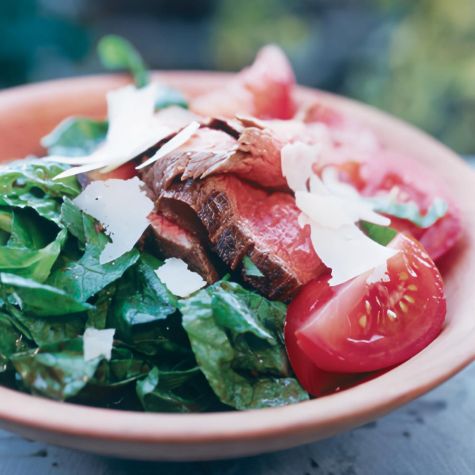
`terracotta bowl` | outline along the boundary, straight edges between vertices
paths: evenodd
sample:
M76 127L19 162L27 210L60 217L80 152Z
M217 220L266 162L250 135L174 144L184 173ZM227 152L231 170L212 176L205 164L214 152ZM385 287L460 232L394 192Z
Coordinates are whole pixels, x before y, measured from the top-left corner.
M300 87L298 93L301 100L318 97L321 101L347 113L374 128L387 145L408 153L440 174L451 190L463 213L465 232L460 244L443 263L448 303L448 318L443 332L432 344L412 359L378 378L343 392L288 407L240 412L183 415L138 413L94 408L51 401L0 387L0 426L30 438L98 453L132 458L166 460L212 459L253 454L287 448L333 435L377 418L421 395L445 381L475 359L475 294L473 280L475 269L475 175L464 162L451 151L423 133L374 109L343 98ZM62 119L70 115L104 116L105 110L105 91L126 84L127 78L119 76L103 76L56 81L8 90L0 93L0 159L8 160L42 152L38 140ZM192 95L219 86L230 78L226 74L188 73L158 74L160 78Z

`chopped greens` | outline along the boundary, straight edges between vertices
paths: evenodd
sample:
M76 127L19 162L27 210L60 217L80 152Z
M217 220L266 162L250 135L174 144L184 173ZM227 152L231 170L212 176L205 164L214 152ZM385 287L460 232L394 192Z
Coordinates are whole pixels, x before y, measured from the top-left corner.
M150 75L144 60L134 46L126 39L116 35L107 35L100 40L97 47L97 52L102 63L105 68L113 70L123 70L129 72L133 77L136 87L141 88L150 83ZM188 108L188 102L181 92L171 87L159 84L157 88L157 93L155 105L155 109L162 109L173 106ZM107 129L107 123L104 127Z
M116 70L125 70L131 72L137 87L143 87L149 83L149 74L146 66L140 54L130 42L124 38L116 35L107 35L100 40L97 47L97 51L100 59L105 68Z
M83 354L82 339L77 338L59 343L48 345L40 349L34 349L12 355L11 360L25 387L34 394L37 394L58 400L64 400L77 395L93 377L100 362L100 358L88 361L84 360Z
M236 283L221 281L178 303L183 316L183 325L187 333L198 364L216 395L225 404L238 409L246 409L284 405L308 399L308 395L292 375L288 366L282 334L286 308L284 304L277 302L272 302L257 294L246 290Z
M159 412L191 412L280 406L308 399L308 394L300 387L289 366L282 335L286 305L269 300L225 279L194 293L185 299L174 296L156 274L164 263L148 252L146 238L127 252L121 250L113 261L101 264L100 255L111 242L102 225L75 204L85 182L74 177L55 179L70 166L43 159L29 158L0 166L0 372L4 383L23 391L49 398L98 406ZM108 121L70 116L41 140L50 157L84 157L94 152L108 138ZM150 83L150 75L143 59L127 40L112 35L103 38L97 46L100 58L105 68L129 71L139 89ZM155 109L188 105L184 96L173 88L157 83ZM259 278L264 275L249 257L244 257L243 266L247 276Z
M80 117L69 117L60 123L57 127L41 140L41 144L47 149L49 155L72 156L70 157L88 155L105 139L108 128L108 123L104 121Z

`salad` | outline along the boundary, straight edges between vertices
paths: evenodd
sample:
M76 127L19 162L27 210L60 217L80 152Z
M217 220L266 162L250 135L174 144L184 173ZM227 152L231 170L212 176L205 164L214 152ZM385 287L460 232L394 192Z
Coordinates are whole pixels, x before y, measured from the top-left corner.
M280 48L268 45L259 52L254 62L221 87L193 97L154 80L138 52L124 39L111 35L100 40L97 51L106 68L130 71L134 83L107 93L107 118L68 117L42 139L45 155L12 161L0 166L0 377L2 385L56 400L119 409L167 412L242 410L286 405L330 394L374 377L414 356L436 338L444 326L446 303L442 278L435 263L455 245L462 231L460 213L439 178L410 158L386 147L372 130L315 100L303 103L296 98L294 73Z

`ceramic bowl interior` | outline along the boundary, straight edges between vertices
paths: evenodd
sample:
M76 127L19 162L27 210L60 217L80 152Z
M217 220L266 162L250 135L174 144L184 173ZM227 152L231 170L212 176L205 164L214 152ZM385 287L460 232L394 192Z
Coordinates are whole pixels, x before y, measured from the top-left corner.
M421 395L447 379L475 359L475 293L473 289L473 277L475 270L475 175L463 161L448 149L423 133L374 109L343 98L300 87L297 98L302 101L318 98L322 102L338 109L375 129L385 144L408 154L428 166L446 182L463 213L465 232L458 246L442 262L448 302L448 315L444 330L433 343L412 359L378 378L343 392L287 407L241 412L181 415L169 414L147 414L94 408L51 401L0 387L0 425L31 438L99 453L131 458L173 460L210 459L252 454L286 448L333 435L374 419ZM102 117L105 113L105 91L127 84L128 79L121 76L102 76L56 81L8 90L0 93L0 159L4 161L23 157L28 154L42 154L38 140L49 131L62 119L71 115ZM218 87L227 81L230 75L188 72L159 74L160 79L192 95Z

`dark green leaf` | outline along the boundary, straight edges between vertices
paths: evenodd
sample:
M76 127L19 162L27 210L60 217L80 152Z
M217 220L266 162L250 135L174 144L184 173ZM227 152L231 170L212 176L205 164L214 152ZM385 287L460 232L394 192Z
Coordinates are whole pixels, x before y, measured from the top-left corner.
M116 283L112 283L98 293L94 302L94 306L95 308L87 312L87 320L86 327L92 327L98 329L105 329L109 310L112 306L113 298L116 292Z
M203 411L207 410L217 405L217 401L207 382L199 368L195 367L190 369L182 370L168 370L170 371L159 370L156 366L150 372L145 379L137 382L136 390L140 401L145 411L150 412L178 412L185 413Z
M84 302L121 277L127 269L133 265L139 258L139 253L135 248L111 262L104 264L100 263L100 254L109 240L103 233L99 231L93 219L75 208L71 201L65 200L61 215L65 225L70 232L81 240L86 240L86 246L85 251L78 261L64 257L48 280L49 284L62 289L75 298Z
M52 131L42 139L41 143L48 151L48 155L71 156L82 156L90 154L105 138L108 128L108 122L79 117L69 117L63 121Z
M40 316L57 316L82 312L91 309L92 306L84 302L79 301L65 292L63 290L12 274L4 273L0 273L0 283L1 289L4 295L14 295L18 302L21 306L21 310Z
M371 239L384 246L388 245L397 235L397 231L391 227L383 226L368 222L364 221L360 221L360 226L362 229Z
M29 339L34 341L38 346L42 347L51 343L55 343L74 338L82 334L85 328L85 318L81 315L64 315L53 317L39 317L27 314L19 310L12 306L8 307L10 321Z
M254 263L248 256L244 256L243 260L242 261L244 269L244 273L248 276L253 277L264 277L264 275Z
M198 364L206 377L211 387L222 402L238 409L245 409L283 405L307 399L309 395L304 392L296 380L290 376L282 335L285 305L269 301L257 294L246 290L234 283L221 281L179 302L179 307L183 314L183 325L187 333Z
M58 230L57 226L38 215L32 209L14 209L9 212L11 218L10 229L7 240L0 247L0 271L12 273L41 282L45 281L50 273L51 269L59 255L67 235L66 230ZM6 228L6 219L4 223ZM52 235L54 238L51 242Z
M101 360L97 358L89 361L84 361L82 339L78 338L64 342L50 345L43 348L15 354L11 356L11 360L25 387L34 394L39 394L57 400L64 400L77 395L93 377Z
M63 196L74 197L80 193L80 187L75 176L59 180L52 179L67 168L67 166L48 162L43 159L23 159L0 167L0 206L11 206L21 208L33 208L39 215L60 225L59 213Z
M97 47L99 57L104 67L115 70L125 70L131 73L137 86L142 87L149 83L149 74L146 66L141 56L131 43L122 37L114 35L107 35L100 40Z
M371 199L375 210L387 215L407 220L422 228L429 228L445 215L448 210L448 203L439 198L435 198L426 213L422 214L418 205L413 201L401 203L385 198L376 197Z
M113 302L112 310L108 313L108 326L116 328L118 337L124 341L135 350L148 355L164 355L171 356L178 361L190 357L191 350L185 333L181 325L180 317L176 313L177 300L159 280L149 262L152 262L146 253L136 265L128 270L117 284L117 290Z
M141 259L135 266L128 270L122 279L118 282L116 294L114 300L114 310L113 320L114 326L118 331L118 335L122 338L129 340L132 336L134 328L138 326L163 320L168 316L174 313L177 305L175 297L169 292L159 279L151 266Z
M8 315L0 313L0 373L3 373L7 369L10 356L14 353L28 349L28 347L20 331L12 323Z
M113 348L110 361L103 360L100 364L96 373L91 383L95 386L112 387L119 387L129 384L146 375L150 369L150 365L143 359L138 357L131 351L125 348Z

